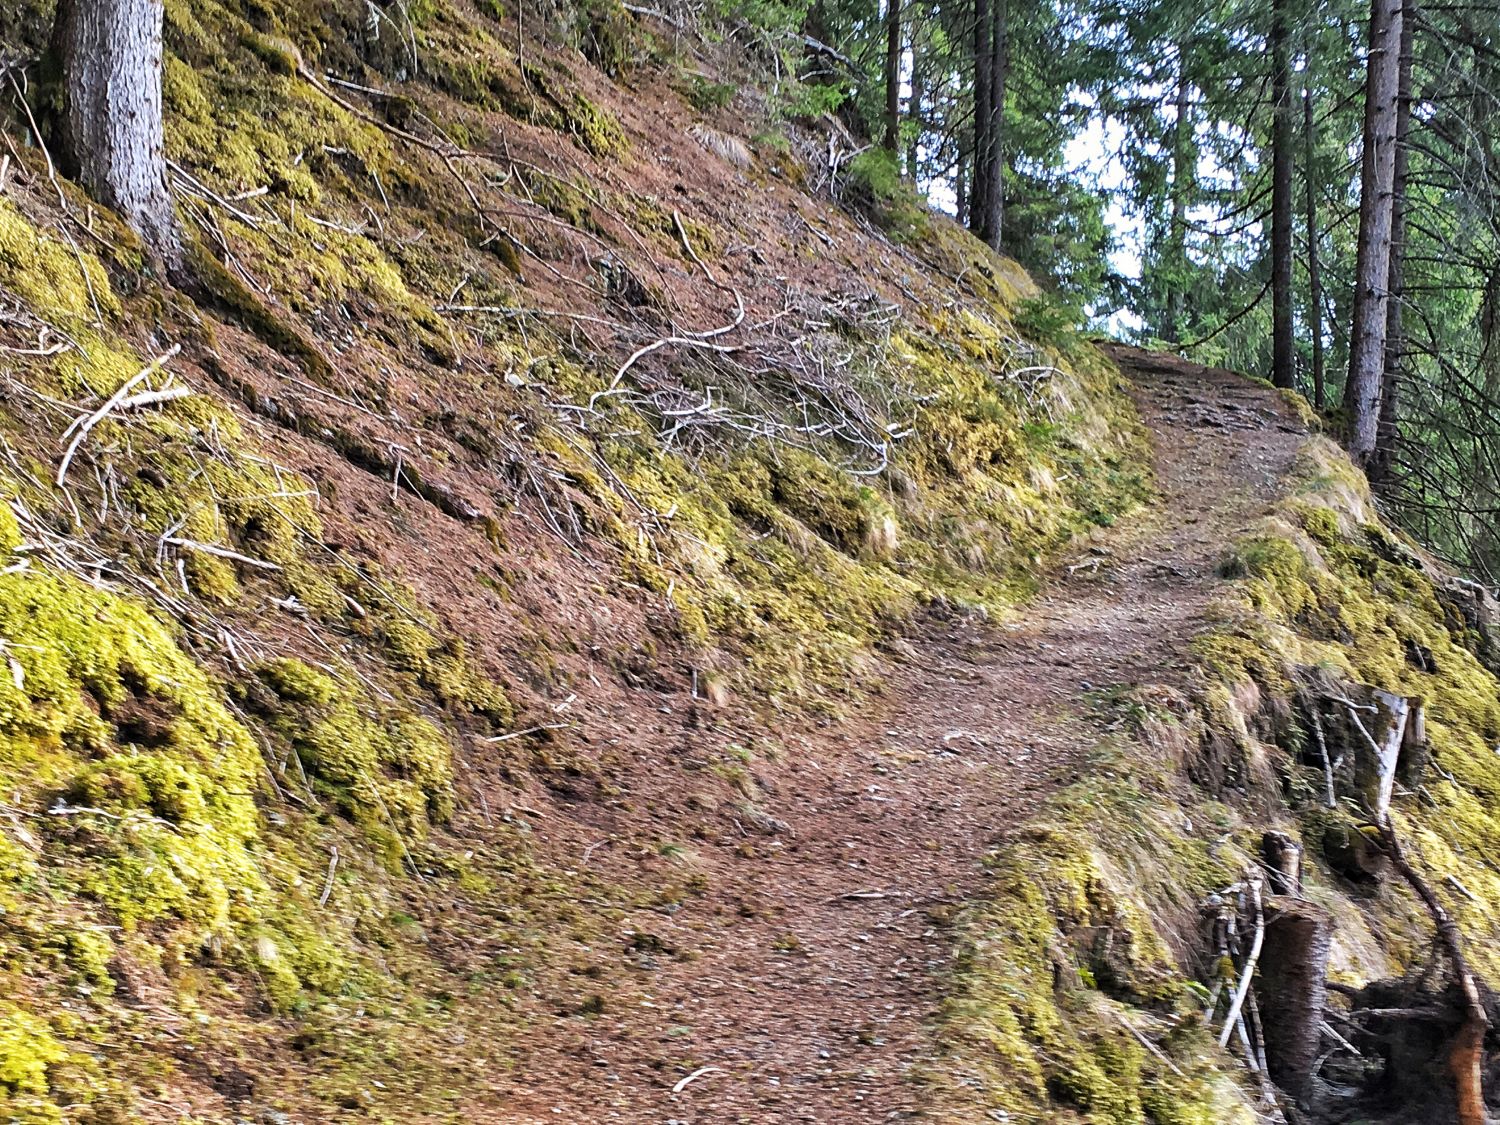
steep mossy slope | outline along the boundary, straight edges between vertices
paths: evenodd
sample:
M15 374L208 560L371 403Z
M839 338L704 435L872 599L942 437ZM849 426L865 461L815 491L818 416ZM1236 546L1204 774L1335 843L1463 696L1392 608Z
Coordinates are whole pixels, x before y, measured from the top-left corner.
M395 6L263 0L167 5L167 137L194 276L187 293L166 286L115 219L54 176L19 102L3 121L12 161L0 207L0 1099L13 1121L230 1120L253 1111L323 1120L483 1118L509 1045L544 1020L585 1022L619 994L618 931L630 905L673 910L703 893L700 875L649 861L700 824L640 805L629 769L649 740L693 746L701 727L844 709L874 686L873 649L925 606L950 602L1012 614L1059 546L1129 509L1149 492L1142 433L1115 374L1018 270L864 165L853 168L842 207L808 185L830 182L823 122L789 118L732 48L697 47L612 3L556 7L518 51L509 6L444 0ZM1324 808L1301 697L1311 671L1424 698L1434 765L1398 803L1397 822L1432 879L1466 889L1449 897L1485 973L1500 978L1491 903L1500 901L1500 719L1492 644L1452 583L1379 523L1362 483L1332 447L1314 439L1286 504L1223 562L1229 585L1189 689L1101 694L1100 725L1114 728L1079 780L993 855L994 897L960 916L961 955L933 1082L977 1074L985 1110L1112 1122L1206 1123L1249 1119L1235 1069L1193 1021L1215 967L1196 960L1201 898L1235 880L1268 826L1299 834L1313 862L1311 894L1339 919L1335 974L1348 984L1397 974L1426 955L1428 924L1398 884L1363 879L1348 857L1365 837L1358 807ZM595 700L647 685L672 725L590 742L569 721ZM632 824L642 873L627 887L587 869L588 849ZM23 3L0 12L5 42L42 51L50 11Z
M1491 982L1500 974L1500 924L1492 905L1500 899L1500 671L1495 662L1495 602L1486 593L1454 577L1381 522L1364 478L1332 442L1313 436L1302 447L1282 502L1221 560L1226 586L1209 627L1194 643L1194 669L1186 689L1149 688L1102 696L1098 707L1119 734L1099 747L1086 776L1051 800L1036 826L1007 839L993 855L994 896L961 919L961 953L941 1025L943 1050L929 1080L970 1087L963 1100L1019 1116L1100 1123L1258 1121L1242 1068L1213 1044L1203 1025L1204 1000L1227 969L1213 961L1205 904L1261 864L1264 832L1285 831L1305 849L1305 895L1330 913L1335 929L1328 976L1349 988L1406 976L1414 985L1434 968L1434 922L1382 856L1378 833L1350 775L1357 747L1335 740L1340 701L1372 686L1425 704L1427 760L1402 767L1391 814L1412 860L1461 926L1472 967ZM1448 1076L1439 1068L1429 1082L1406 1074L1386 1086L1425 1089L1411 1119L1449 1112ZM1320 722L1337 774L1332 808L1316 728ZM1372 1107L1369 1120L1394 1120L1405 1111L1398 1102Z
M1451 890L1445 903L1470 939L1474 967L1493 981L1500 970L1500 934L1491 905L1500 899L1500 811L1494 800L1500 789L1500 672L1494 658L1493 601L1485 592L1456 580L1379 520L1363 479L1330 442L1310 442L1299 466L1298 494L1257 535L1241 543L1225 570L1238 578L1251 612L1205 649L1206 667L1229 682L1252 682L1290 716L1281 780L1302 838L1328 874L1330 890L1350 887L1339 874L1363 882L1363 873L1349 866L1341 840L1367 823L1354 795L1345 795L1333 811L1320 807L1324 781L1305 697L1299 701L1294 686L1313 670L1337 683L1364 684L1423 702L1427 759L1401 775L1394 820L1432 881L1468 891ZM1336 970L1354 976L1378 975L1385 966L1364 956L1376 944L1399 973L1426 955L1427 923L1398 881L1352 896L1358 911L1341 934ZM1379 941L1372 944L1356 923L1360 917Z
M696 893L691 882L647 871L645 886L612 887L534 844L532 793L545 785L629 807L618 763L563 729L574 701L649 681L769 708L835 709L869 688L870 649L925 604L948 600L1006 612L1030 591L1049 551L1135 504L1147 491L1140 430L1110 366L1047 316L1029 279L941 218L925 218L900 249L864 220L804 191L807 123L780 121L752 84L739 93L740 118L783 137L756 149L676 92L704 64L610 3L554 15L521 57L493 5L437 4L168 4L167 141L194 279L186 294L155 278L135 238L53 171L19 101L4 123L12 157L0 220L0 996L0 1098L11 1121L229 1120L245 1103L307 1116L423 1119L472 1106L508 1040L540 1011L592 1012L609 979L591 949L620 913L588 902L670 902ZM42 47L49 12L41 5L6 8L5 42Z

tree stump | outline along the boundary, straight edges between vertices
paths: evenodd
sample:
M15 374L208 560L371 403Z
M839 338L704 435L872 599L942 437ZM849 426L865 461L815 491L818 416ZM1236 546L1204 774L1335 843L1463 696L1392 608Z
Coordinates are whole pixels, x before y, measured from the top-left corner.
M1268 900L1263 950L1259 965L1258 995L1265 1032L1267 1063L1275 1084L1301 1102L1312 1094L1313 1069L1320 1052L1321 1029L1326 999L1326 972L1334 928L1331 915L1323 908L1305 900L1281 896Z

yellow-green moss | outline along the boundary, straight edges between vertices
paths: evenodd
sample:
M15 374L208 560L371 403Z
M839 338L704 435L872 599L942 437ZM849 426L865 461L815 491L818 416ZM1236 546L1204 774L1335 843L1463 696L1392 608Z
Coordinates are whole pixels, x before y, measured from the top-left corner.
M850 371L858 385L907 387L903 417L881 420L894 439L884 472L850 473L856 452L828 439L798 446L740 448L731 440L690 464L646 437L621 438L620 431L651 434L656 424L634 409L613 405L612 436L583 445L559 437L541 440L595 505L585 516L620 547L629 580L671 597L681 632L707 663L739 660L741 677L762 690L819 705L864 683L870 644L924 601L938 597L1004 610L1031 591L1043 558L1081 530L1112 519L1147 494L1141 430L1113 372L1096 359L1059 363L1051 384L1022 386L1008 372L1023 364L1000 309L945 318L931 329L912 327L881 348L850 330L858 345ZM570 393L584 397L598 387L580 373L561 369Z
M1500 678L1483 666L1460 609L1451 605L1418 555L1376 520L1363 478L1323 439L1313 439L1301 453L1295 495L1260 533L1238 544L1225 572L1237 580L1235 600L1226 616L1236 624L1199 643L1214 675L1252 679L1286 707L1294 668L1315 665L1335 675L1425 701L1430 750L1444 773L1424 780L1424 800L1401 803L1399 817L1423 864L1436 881L1451 874L1476 897L1456 896L1450 905L1472 938L1471 954L1488 975L1500 973L1500 928L1479 903L1498 900L1500 875L1486 858L1500 855L1500 820L1493 801L1500 788L1500 758L1493 749L1500 739ZM1382 906L1359 900L1371 923L1397 946L1402 922L1378 919ZM1319 811L1309 807L1308 836L1315 842L1326 834Z
M905 323L891 344L855 322L835 327L856 350L855 389L890 408L891 462L884 473L855 476L845 466L871 467L870 451L808 436L805 448L743 448L728 440L689 458L653 439L657 420L623 408L600 439L532 438L555 455L586 532L619 548L619 578L668 608L706 678L728 667L771 694L813 704L868 686L873 643L931 597L1007 607L1030 588L1044 554L1143 495L1140 434L1114 376L1088 360L1061 362L1053 385L1017 385L1009 309L1030 284L1017 267L935 219L922 236L956 259L986 308ZM338 992L354 959L337 913L314 907L329 843L349 831L329 809L350 815L391 865L448 813L453 798L450 747L432 721L353 685L352 670L274 659L240 684L241 727L166 628L139 604L78 585L74 602L4 639L83 660L54 676L22 659L28 711L9 703L0 662L0 773L40 813L56 797L98 811L41 819L42 850L0 839L0 900L66 903L95 924L134 926L118 943L156 953L160 966L191 982L224 949L281 1014ZM311 324L350 347L335 389L385 411L390 387L368 372L441 331L430 306L472 268L473 245L488 236L438 162L338 106L297 75L297 51L310 71L355 74L400 96L347 95L402 128L421 112L458 143L491 149L493 123L414 82L398 83L387 30L347 58L345 12L171 0L167 13L168 150L214 189L242 199L255 224L184 196L181 206L223 233L219 282L243 268L268 297L241 283L216 289L228 316L332 385L332 369L312 341ZM309 483L270 464L203 386L196 397L97 427L70 480L86 520L93 519L92 462L120 483L99 535L115 558L151 561L162 534L228 548L280 567L272 572L183 548L166 552L165 582L178 597L174 553L192 592L234 626L270 599L309 611L317 634L348 639L361 669L399 697L425 691L460 723L509 724L511 704L466 651L403 591L364 592L327 562ZM37 390L87 403L108 394L141 368L139 318L116 324L122 308L90 243L81 256L0 203L0 282L69 329L85 347L30 369ZM608 160L627 154L624 130L554 67L522 77L501 38L474 26L472 13L425 1L412 6L426 79L467 106L504 107ZM1139 1050L1086 1005L1057 1016L1071 1065L1056 1076L1076 1105L1150 1106ZM502 365L565 394L589 394L601 384L581 363L486 337ZM44 926L52 970L103 993L110 939L61 942ZM392 910L351 854L371 851L357 838L329 886L365 918ZM531 190L563 221L595 229L594 202L575 182L540 177ZM675 251L675 228L665 207L617 207ZM163 662L141 677L110 653L130 635ZM291 796L262 819L254 805L266 766ZM694 249L710 258L720 238L683 216ZM518 881L510 869L495 877L465 876L466 892ZM432 839L418 853L423 871L444 866ZM1127 903L1110 915L1143 934ZM1060 892L1043 904L1092 911ZM39 506L66 521L65 505L53 495ZM268 764L248 733L264 726ZM16 735L5 705L32 724ZM346 616L345 592L369 606Z
M0 784L23 788L35 801L56 800L100 810L49 821L53 838L77 859L69 874L80 889L104 902L127 925L170 915L190 920L209 930L228 926L234 913L250 914L263 887L251 855L259 818L252 801L262 766L253 740L223 707L213 686L149 612L73 579L25 572L0 577L0 631L19 675L0 677Z
M294 659L277 659L256 669L263 692L250 687L240 689L246 703L297 755L316 790L377 838L399 847L401 837L423 837L432 821L446 819L453 807L451 752L441 732L429 721L417 715L371 705L340 685L333 677Z
M1202 1123L1253 1118L1228 1077L1230 1064L1201 1033L1180 967L1168 956L1164 935L1194 934L1198 897L1235 879L1235 816L1146 765L1161 749L1149 743L1100 762L1050 803L1039 826L1012 838L995 852L992 896L961 920L957 983L940 1024L944 1052L930 1079L984 1107L1049 1118L1074 1113L1089 1121ZM1400 801L1397 824L1435 882L1450 874L1475 897L1452 896L1477 964L1493 975L1500 932L1483 905L1500 895L1500 878L1488 858L1500 854L1500 818L1492 810L1500 785L1500 679L1482 666L1467 627L1415 552L1376 521L1363 480L1319 438L1299 458L1302 471L1281 509L1236 545L1220 569L1231 584L1220 628L1194 641L1199 670L1189 710L1196 718L1178 734L1172 757L1190 765L1201 751L1265 757L1266 716L1292 712L1295 672L1304 665L1425 700L1432 753L1451 779L1425 778L1422 800ZM1275 773L1262 762L1229 764L1262 803L1305 792L1305 832L1317 895L1340 901L1341 925L1352 926L1338 972L1355 981L1374 933L1381 943L1362 972L1380 975L1423 952L1429 939L1421 912L1387 896L1337 899L1341 878L1357 873L1370 830L1347 811L1320 808L1321 775L1299 785L1291 758ZM1121 1034L1120 1020L1143 1019L1183 1074L1167 1073ZM1253 848L1265 813L1256 812L1242 843ZM1111 934L1108 959L1094 960L1099 932ZM1228 831L1218 840L1203 820L1219 820ZM984 1095L967 1093L975 1075ZM1224 740L1233 751L1209 751Z
M9 201L0 201L0 283L20 300L25 308L46 320L72 328L95 319L95 306L103 316L117 315L121 308L103 268L94 257L76 255L63 239L42 235Z
M446 706L460 713L483 716L498 726L508 725L513 717L513 708L503 688L489 679L473 663L461 638L450 636L440 639L406 617L393 615L380 626L380 638L395 667L409 673Z
M0 553L9 553L24 542L24 538L21 532L15 513L4 496L0 494Z
M1157 927L1194 916L1198 897L1234 878L1227 856L1215 859L1206 841L1183 831L1181 815L1167 797L1171 783L1134 772L1146 746L1103 749L1089 766L1098 778L1077 783L1053 799L1039 824L1010 838L988 858L993 880L984 898L958 919L958 953L939 1021L939 1055L923 1080L944 1090L943 1103L1051 1120L1071 1112L1088 1121L1124 1125L1163 1122L1203 1125L1256 1120L1232 1079L1227 1061L1202 1031L1197 998ZM1173 1063L1143 1049L1128 1026L1140 1023Z
M576 90L567 88L565 76L555 75L542 66L528 65L525 71L526 80L536 95L530 99L525 116L568 135L582 148L595 156L619 159L627 153L629 145L618 122L608 111L594 103Z
M109 971L109 964L116 952L116 947L108 932L102 929L71 928L55 935L52 940L60 961L73 978L76 987L104 994L113 993L115 983Z
M161 951L222 950L232 963L254 968L268 1000L280 1011L295 1006L308 993L336 993L347 965L337 948L338 923L314 927L294 903L299 857L272 860L257 802L266 767L255 739L227 707L218 687L147 608L122 596L35 568L0 577L0 633L9 670L0 680L0 789L30 820L16 820L19 844L0 837L1 968L27 971L34 988L53 978L72 995L100 1002L114 991L115 934L146 933ZM391 793L395 815L425 814L447 785L447 747L430 726L409 720L389 729L400 748L388 752L414 787L426 786L420 799L401 803L399 787ZM52 1110L34 1083L28 1088L43 1121ZM271 941L282 953L271 967L258 963Z
M64 1061L67 1053L44 1021L5 1000L0 1000L0 1113L5 1113L8 1120L33 1125L64 1120L60 1111L43 1100L50 1090L49 1069Z

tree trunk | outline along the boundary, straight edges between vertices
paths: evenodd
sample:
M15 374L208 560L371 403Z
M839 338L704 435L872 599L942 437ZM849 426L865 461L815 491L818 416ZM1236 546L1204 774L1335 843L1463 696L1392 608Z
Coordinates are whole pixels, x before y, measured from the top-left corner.
M1343 400L1349 453L1362 466L1368 465L1376 449L1384 367L1395 162L1395 131L1399 81L1402 17L1401 0L1372 0L1368 51L1360 207L1353 317L1350 341L1350 367Z
M925 94L919 62L916 39L914 34L912 46L912 69L910 83L910 95L907 117L912 126L911 133L906 155L907 173L913 184L917 184L919 178L920 150L924 130L923 105Z
M1273 0L1270 39L1272 59L1273 129L1272 147L1273 187L1271 226L1271 245L1273 340L1272 382L1276 387L1291 388L1295 383L1295 355L1293 309L1293 188L1292 155L1293 138L1287 0Z
M162 110L162 42L163 0L61 0L54 25L53 45L62 69L64 102L61 120L61 152L66 168L97 201L119 212L157 260L171 270L181 263L181 235L166 184Z
M1412 0L1406 0L1402 21L1393 165L1391 249L1388 271L1388 300L1381 397L1375 452L1367 468L1371 480L1378 483L1389 475L1394 459L1399 434L1397 417L1402 363L1405 350L1402 314L1407 216L1407 190L1412 90L1412 59L1417 10Z
M1268 1067L1275 1084L1301 1101L1311 1095L1321 1042L1321 1028L1326 1000L1326 977L1334 930L1332 919L1326 909L1305 900L1274 897L1267 902L1264 943L1259 965L1259 994Z
M1481 405L1500 402L1500 263L1495 263L1487 277L1480 306L1479 329L1482 346L1479 362L1481 381ZM1494 426L1483 427L1470 423L1477 430L1488 430L1469 452L1462 472L1471 512L1482 512L1500 507L1500 481L1495 470L1496 459L1488 444ZM1465 519L1471 544L1470 555L1483 568L1488 569L1500 565L1500 521L1470 515Z
M1309 287L1308 326L1311 337L1313 392L1314 406L1320 411L1325 408L1326 402L1321 273L1318 248L1319 232L1316 202L1316 182L1314 174L1315 128L1311 87L1305 87L1303 93L1304 129L1304 171L1308 279Z
M901 0L886 0L887 6L886 21L886 48L884 70L885 96L885 125L884 146L893 156L899 152L900 125L900 65L902 44L901 37Z
M1191 187L1196 177L1196 159L1187 74L1187 44L1178 44L1178 70L1172 145L1171 227L1168 236L1168 291L1165 296L1160 337L1170 344L1178 344L1185 311L1186 261L1186 227Z
M990 46L990 84L989 123L987 129L989 148L986 162L985 209L982 237L994 249L1001 250L1004 212L1003 188L1004 152L1004 104L1007 90L1008 68L1007 0L991 0L992 32Z
M972 187L968 199L969 229L980 237L984 236L983 225L988 213L986 195L990 146L990 113L992 76L991 37L992 31L989 0L974 0L973 53L974 57L973 118Z

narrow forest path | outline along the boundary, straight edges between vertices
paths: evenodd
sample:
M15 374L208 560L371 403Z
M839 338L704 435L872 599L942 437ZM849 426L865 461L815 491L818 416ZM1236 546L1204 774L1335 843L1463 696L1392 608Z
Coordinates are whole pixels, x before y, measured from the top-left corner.
M758 775L778 825L772 833L748 832L741 860L728 853L710 862L717 913L654 926L676 956L651 956L640 996L611 1004L580 1034L573 1020L517 1061L509 1120L627 1121L705 1125L734 1122L874 1122L915 1118L923 1095L905 1075L922 1056L951 953L947 914L984 891L983 858L1000 834L1023 823L1047 795L1073 778L1099 737L1086 697L1111 685L1172 682L1183 673L1189 641L1204 626L1219 561L1234 538L1275 501L1305 431L1278 393L1227 372L1122 347L1114 350L1153 437L1160 500L1067 558L1015 623L997 626L969 616L929 621L902 645L889 685L863 715L825 727ZM697 1068L709 1068L675 1094L672 1087Z

